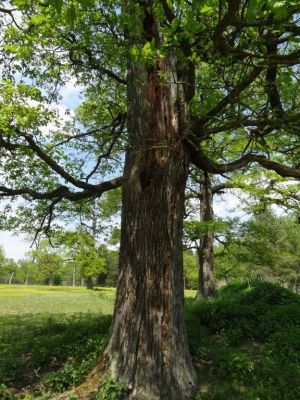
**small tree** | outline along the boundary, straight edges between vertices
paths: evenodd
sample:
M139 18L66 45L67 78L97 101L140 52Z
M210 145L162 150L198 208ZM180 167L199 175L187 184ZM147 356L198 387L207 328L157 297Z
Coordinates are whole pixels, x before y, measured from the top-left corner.
M61 257L54 248L52 248L48 241L44 239L39 245L36 249L28 253L35 265L38 270L39 280L40 280L49 285L53 285L53 278L55 274L59 273L62 269L63 265L63 261Z

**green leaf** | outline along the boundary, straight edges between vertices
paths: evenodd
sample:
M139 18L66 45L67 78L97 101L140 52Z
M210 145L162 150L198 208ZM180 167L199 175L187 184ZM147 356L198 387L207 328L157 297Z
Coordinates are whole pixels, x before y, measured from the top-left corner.
M76 10L73 4L71 4L70 7L67 8L67 13L66 18L67 16L67 21L71 24L73 24L76 18Z
M273 6L273 10L275 18L275 19L279 20L287 18L289 14L286 2L284 1L276 1Z
M256 20L256 16L258 12L259 7L258 0L250 0L246 15L246 22L251 24L252 23Z
M62 8L63 4L63 0L51 0L51 3L49 4L52 4L58 13L61 13Z
M210 12L214 9L210 6L206 5L202 6L200 9L200 13L203 14L207 14L212 13Z

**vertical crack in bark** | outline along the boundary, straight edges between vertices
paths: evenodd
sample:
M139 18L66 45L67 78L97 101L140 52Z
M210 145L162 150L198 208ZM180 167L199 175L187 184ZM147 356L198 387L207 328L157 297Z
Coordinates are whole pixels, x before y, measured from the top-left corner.
M141 312L139 316L139 319L137 331L137 337L135 355L135 361L134 363L132 377L133 375L132 383L132 387L129 387L130 390L134 391L136 379L137 377L138 362L140 346L141 332L143 319L142 317L145 311L145 301L143 296L142 301ZM139 290L136 291L139 293Z

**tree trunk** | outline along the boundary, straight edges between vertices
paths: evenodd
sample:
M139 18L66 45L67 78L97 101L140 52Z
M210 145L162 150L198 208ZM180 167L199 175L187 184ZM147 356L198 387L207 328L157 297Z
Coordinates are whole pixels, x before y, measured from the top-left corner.
M93 282L93 278L90 276L89 275L86 279L86 287L87 289L92 290L94 286Z
M200 245L197 251L199 263L199 280L198 285L197 298L211 298L215 296L215 289L213 269L214 265L213 243L214 239L213 231L209 229L206 232L200 235ZM200 211L200 221L206 223L210 222L214 219L213 208L213 195L211 179L210 175L206 171L201 174Z
M11 285L14 277L14 274L16 273L12 272L9 279L9 285Z
M26 275L25 282L24 280L24 285L28 285L29 276L29 272L27 272Z
M93 203L92 222L92 232L93 244L94 250L96 247L96 241L97 223L96 204L96 199L93 199ZM92 290L94 287L94 283L93 278L92 276L88 276L86 279L86 288L90 290Z
M72 286L75 287L76 285L76 265L73 266L72 277Z
M182 245L182 227L184 204L184 193L188 170L188 158L181 138L184 134L185 106L183 88L177 73L177 61L174 57L156 60L156 65L138 65L133 62L129 63L128 88L129 109L128 114L128 124L129 144L125 163L122 206L122 220L118 287L111 335L106 354L110 364L112 377L118 381L125 383L130 392L130 399L143 400L170 400L190 398L195 392L197 378L192 363L188 346L183 307L184 303ZM155 29L152 17L146 14L144 25Z
M176 57L172 55L167 55L163 58L153 56L152 60L141 62L129 58L127 82L128 108L127 115L128 127L128 140L123 177L122 212L121 233L118 282L114 315L109 341L102 360L77 392L83 395L95 387L100 374L110 374L113 379L126 385L130 400L177 400L190 399L196 392L197 378L192 362L188 346L184 315L183 267L182 231L184 206L184 194L188 171L189 159L184 143L184 139L187 133L186 122L186 105L190 98L194 85L184 76ZM157 45L162 37L152 11L153 5L151 0L133 1L144 14L142 22L144 30L143 34L137 33L138 37L127 37L142 46L153 39Z

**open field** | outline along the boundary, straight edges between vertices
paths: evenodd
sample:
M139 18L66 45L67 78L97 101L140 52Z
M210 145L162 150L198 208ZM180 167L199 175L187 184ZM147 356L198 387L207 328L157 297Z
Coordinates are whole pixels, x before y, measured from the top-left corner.
M5 285L0 285L0 315L16 315L47 314L52 315L58 313L64 314L85 313L111 314L113 310L113 305L115 289L104 288L100 290L96 290L90 291L84 288L78 287L41 286Z
M259 282L250 287L246 284L233 284L219 290L215 301L194 301L195 291L186 291L186 319L191 353L200 378L199 394L196 400L299 400L300 384L300 297L291 292L276 285ZM104 347L111 321L111 315L115 293L114 289L105 289L90 291L80 288L50 287L0 286L0 400L36 399L46 400L54 393L60 393L73 386L79 385L95 363L98 355ZM119 390L117 386L111 385L107 396L97 397L102 400L121 399L112 390Z

